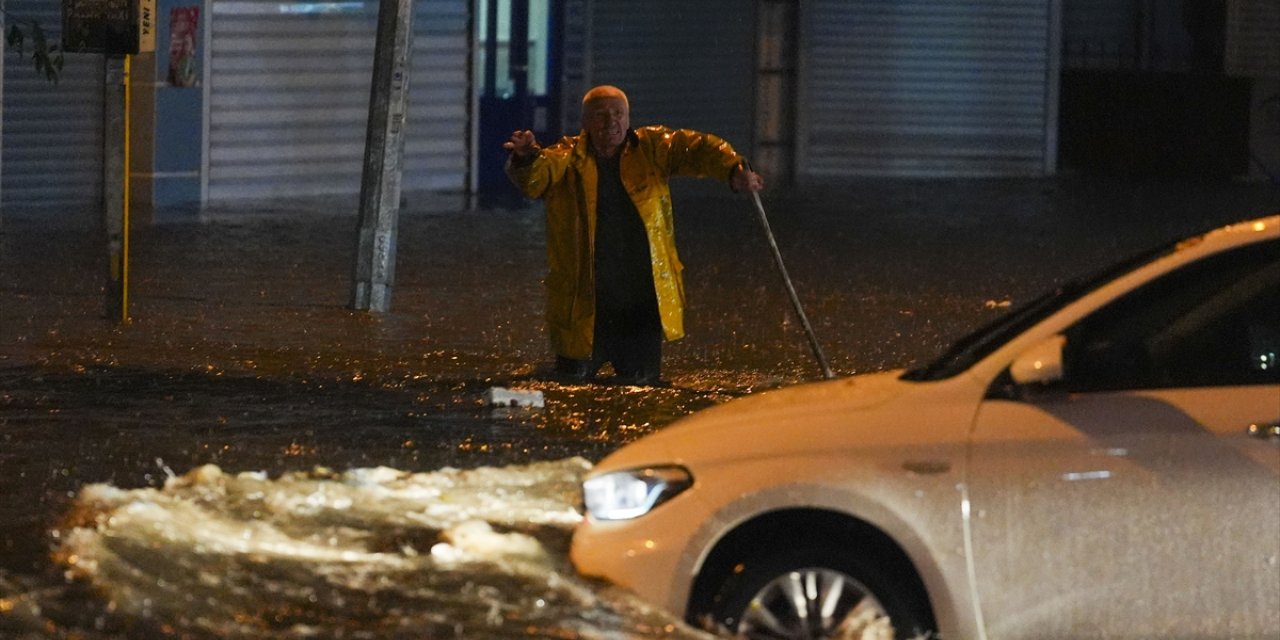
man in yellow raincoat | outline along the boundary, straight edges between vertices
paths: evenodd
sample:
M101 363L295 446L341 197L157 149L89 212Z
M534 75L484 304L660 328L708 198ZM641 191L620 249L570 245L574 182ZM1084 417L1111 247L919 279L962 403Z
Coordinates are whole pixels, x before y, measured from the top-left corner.
M619 381L649 385L660 382L662 342L683 337L684 292L681 263L676 251L669 178L676 175L713 178L729 184L735 191L757 191L763 188L762 177L750 170L727 142L712 134L654 126L631 129L627 96L620 89L608 85L592 88L582 99L582 132L542 149L530 131L515 131L504 147L512 152L506 167L510 179L526 196L545 200L548 263L546 315L558 376L573 381L592 378L605 363L610 363Z

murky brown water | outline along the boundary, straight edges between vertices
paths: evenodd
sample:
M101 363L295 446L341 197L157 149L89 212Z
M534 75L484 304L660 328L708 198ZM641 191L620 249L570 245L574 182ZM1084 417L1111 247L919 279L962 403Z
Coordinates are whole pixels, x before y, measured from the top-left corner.
M689 293L688 338L666 349L666 389L642 389L604 384L565 386L540 379L548 357L541 323L543 252L540 211L408 214L402 219L393 311L381 316L348 310L355 216L223 217L212 223L138 227L132 237L131 323L119 327L102 320L102 253L93 235L7 217L0 240L0 636L29 637L397 637L695 637L668 617L575 576L562 557L571 522L512 521L502 514L573 509L573 475L615 448L700 408L758 390L820 377L781 285L748 199L695 197L677 200L678 233ZM938 353L947 342L1044 289L1137 250L1209 226L1280 209L1280 194L1271 186L1129 185L1062 181L864 183L766 198L771 223L816 333L838 374L913 364ZM519 499L477 498L482 511L454 521L404 520L442 500L404 487L457 480L445 468L494 470L469 481L494 491L523 482ZM489 409L479 399L491 385L544 390L545 410ZM255 495L273 492L303 503L254 517ZM361 510L306 504L305 497L332 494L374 506ZM216 541L240 536L275 541L275 546L211 550ZM494 544L449 556L459 530ZM219 471L188 474L210 463Z

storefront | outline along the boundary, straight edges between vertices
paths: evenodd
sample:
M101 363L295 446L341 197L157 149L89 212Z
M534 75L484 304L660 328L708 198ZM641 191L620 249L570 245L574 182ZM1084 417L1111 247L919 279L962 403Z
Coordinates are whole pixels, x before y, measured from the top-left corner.
M799 181L858 176L1034 176L1054 173L1058 57L1056 0L1004 0L976 3L940 3L927 0L814 0L801 4L800 55L796 172Z
M7 211L18 209L52 209L83 212L96 211L102 196L102 112L104 70L101 56L70 53L65 54L65 65L56 84L34 71L29 60L32 45L28 41L23 59L11 52L5 52L3 104L3 161L0 165L0 206ZM60 33L60 5L55 0L5 0L6 23L36 21L55 43Z
M660 124L715 132L773 173L773 184L867 177L970 177L1055 175L1065 134L1076 130L1060 105L1064 70L1095 68L1108 56L1130 60L1145 50L1132 44L1135 0L1002 0L962 3L921 0L653 0L641 3L598 0L417 0L403 184L410 200L415 192L469 193L503 187L501 142L512 128L535 128L547 138L578 131L577 99L592 84L615 84L630 93L633 125ZM321 199L353 208L360 186L378 3L374 0L158 0L157 52L136 57L134 72L134 197L157 207L237 207L265 201ZM50 84L9 53L4 78L2 207L96 210L102 192L102 56L68 53L61 80ZM1250 79L1251 165L1276 173L1275 76L1280 14L1267 0L1225 0L1221 76ZM59 0L6 0L10 18L33 17L56 39L60 20ZM1147 42L1183 38L1186 25L1151 18Z
M360 189L378 1L311 2L287 0L159 0L157 51L133 57L132 164L133 199L145 205L189 209L266 201L324 198L354 204ZM10 54L5 75L2 206L7 210L43 210L97 212L102 198L103 55L67 52L65 67L56 85L31 71L29 63ZM471 167L470 0L418 0L415 4L415 35L402 190L465 192ZM54 43L60 36L61 11L58 0L6 0L10 16L37 20Z
M204 190L205 203L338 195L354 197L360 189L378 1L314 2L279 0L212 0L208 60L206 168ZM410 110L406 130L403 190L464 191L469 168L471 100L468 70L470 11L468 0L420 0L415 2L414 49L410 75Z

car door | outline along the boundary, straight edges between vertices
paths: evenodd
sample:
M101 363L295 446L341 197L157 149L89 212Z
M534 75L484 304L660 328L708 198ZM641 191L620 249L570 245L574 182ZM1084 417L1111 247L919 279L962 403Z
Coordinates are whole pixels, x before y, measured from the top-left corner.
M1202 260L1139 288L1085 317L1065 331L1062 381L1047 388L1018 388L1002 375L979 408L974 425L967 482L972 578L990 638L1139 638L1172 637L1280 638L1280 440L1268 430L1280 420L1280 242L1274 240Z

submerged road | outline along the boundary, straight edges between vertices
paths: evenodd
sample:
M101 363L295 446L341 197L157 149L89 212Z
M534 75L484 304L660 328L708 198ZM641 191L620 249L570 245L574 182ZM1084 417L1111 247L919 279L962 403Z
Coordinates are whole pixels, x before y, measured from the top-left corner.
M131 323L119 327L103 319L103 251L95 235L71 226L9 215L0 229L0 510L0 606L55 574L52 537L83 487L103 483L122 489L152 487L210 463L228 473L262 470L268 478L295 471L388 467L410 473L581 459L589 462L692 411L744 394L822 377L774 266L749 198L697 192L676 199L677 239L686 271L689 336L665 350L666 388L644 389L603 384L564 386L541 380L549 359L542 323L543 226L540 209L406 212L401 220L392 312L377 316L346 309L355 244L355 213L225 214L199 222L141 226L132 234ZM814 330L837 376L923 363L956 338L1049 288L1138 251L1213 226L1280 210L1280 189L1270 185L1139 184L1062 179L1034 180L868 182L766 196L770 223ZM490 410L479 399L492 385L539 389L547 395L545 410ZM53 600L93 599L77 591L61 591ZM619 613L631 630L650 624Z

